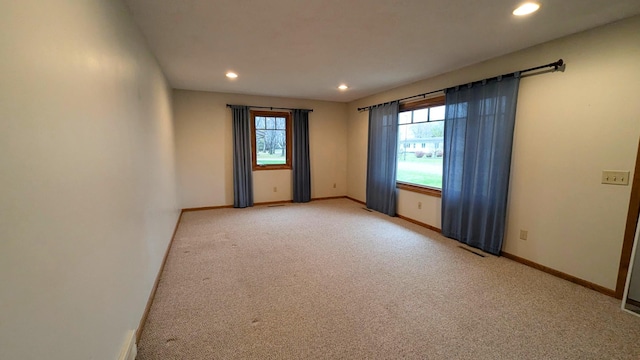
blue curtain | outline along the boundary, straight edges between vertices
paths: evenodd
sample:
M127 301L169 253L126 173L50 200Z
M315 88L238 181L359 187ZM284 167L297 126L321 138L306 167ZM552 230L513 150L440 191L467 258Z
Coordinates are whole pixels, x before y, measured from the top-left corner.
M396 216L396 181L397 147L398 115L399 101L375 106L369 110L369 134L367 168L366 206L369 208L391 216Z
M309 202L311 198L310 158L309 153L309 125L308 123L309 111L297 109L293 111L293 162L292 166L293 182L293 202Z
M495 255L500 255L505 228L508 190L518 87L520 78L517 72L514 77L500 78L468 86L446 89L446 110L444 130L443 178L442 199L442 234Z
M241 208L250 207L254 205L253 197L252 170L251 130L249 107L232 105L233 121L233 174L234 196L234 208Z

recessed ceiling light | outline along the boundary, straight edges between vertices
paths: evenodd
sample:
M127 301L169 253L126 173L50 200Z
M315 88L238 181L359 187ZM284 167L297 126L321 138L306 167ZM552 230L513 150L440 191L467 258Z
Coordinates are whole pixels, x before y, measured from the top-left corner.
M522 16L530 14L536 11L540 8L540 4L528 2L523 4L517 8L513 11L513 14L517 16Z
M344 84L342 84L338 86L338 89L343 90L349 89L348 88L348 86Z
M227 72L226 75L226 77L233 79L237 78L239 76L236 73L232 72Z

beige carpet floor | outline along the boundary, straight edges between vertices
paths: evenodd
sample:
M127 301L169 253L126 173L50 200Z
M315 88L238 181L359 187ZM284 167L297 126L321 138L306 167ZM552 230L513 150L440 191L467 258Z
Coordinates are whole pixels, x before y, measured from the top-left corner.
M247 209L224 209L184 213L139 344L137 359L549 359L640 359L640 318L621 311L617 300L504 258L490 256L483 258L458 248L459 243L403 220L365 211L361 205L346 199L339 199L274 207L261 206Z

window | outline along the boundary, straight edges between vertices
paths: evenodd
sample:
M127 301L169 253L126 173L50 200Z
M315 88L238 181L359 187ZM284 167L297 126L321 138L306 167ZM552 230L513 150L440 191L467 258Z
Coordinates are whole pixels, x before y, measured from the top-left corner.
M437 194L442 187L444 123L445 113L444 96L406 104L401 104L398 122L398 147L397 180L399 187L413 190L417 188L436 189ZM420 144L419 148L415 144Z
M291 169L291 117L290 113L284 112L258 111L251 111L252 141L252 150L253 170Z

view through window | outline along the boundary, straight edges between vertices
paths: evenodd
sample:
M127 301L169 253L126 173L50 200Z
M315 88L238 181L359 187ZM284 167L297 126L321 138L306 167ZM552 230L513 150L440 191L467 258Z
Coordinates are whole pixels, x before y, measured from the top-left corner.
M443 159L443 146L445 105L440 105L399 112L398 121L398 145L397 182L440 189L442 188Z
M291 161L290 160L290 114L277 112L257 112L252 112L253 148L254 169L277 169L290 168Z

